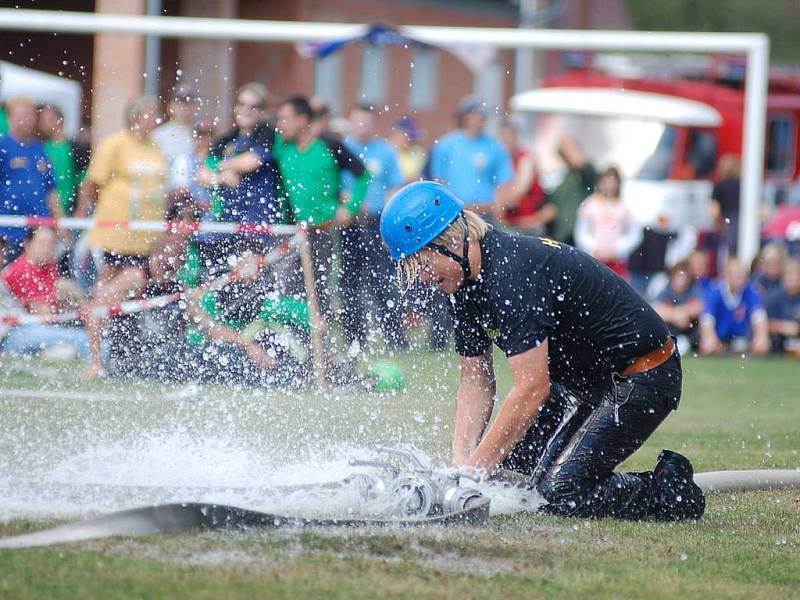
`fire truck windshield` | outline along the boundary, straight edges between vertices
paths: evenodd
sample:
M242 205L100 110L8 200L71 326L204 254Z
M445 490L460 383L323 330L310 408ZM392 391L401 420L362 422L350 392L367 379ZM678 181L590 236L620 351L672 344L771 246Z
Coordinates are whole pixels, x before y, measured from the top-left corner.
M657 121L622 117L551 114L534 114L532 130L531 147L539 158L545 186L556 184L563 173L564 166L557 152L559 141L565 136L575 138L587 159L600 169L613 164L619 168L626 179L664 180L669 177L676 150L677 131L673 126Z

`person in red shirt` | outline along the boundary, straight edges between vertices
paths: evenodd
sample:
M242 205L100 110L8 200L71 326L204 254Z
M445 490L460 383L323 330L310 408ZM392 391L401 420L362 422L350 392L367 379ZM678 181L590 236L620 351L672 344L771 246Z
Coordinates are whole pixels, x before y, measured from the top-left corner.
M52 229L40 228L29 233L24 243L22 254L2 271L0 275L13 296L31 313L53 313L58 305L57 282L59 277L58 266L56 262L56 236Z
M499 220L520 232L535 235L546 235L549 224L556 218L557 210L553 204L549 202L539 180L538 168L534 154L519 142L520 124L512 118L503 121L500 132L500 138L512 158L515 172L515 177L507 194L503 195L497 205Z
M30 314L53 314L64 308L73 295L65 282L60 278L57 262L57 235L52 229L43 227L32 231L25 240L22 254L0 272L0 279L10 295L24 311ZM66 357L76 354L84 355L88 354L88 339L83 329L44 323L18 325L10 329L2 342L2 352L13 355L28 354L57 347L64 348Z

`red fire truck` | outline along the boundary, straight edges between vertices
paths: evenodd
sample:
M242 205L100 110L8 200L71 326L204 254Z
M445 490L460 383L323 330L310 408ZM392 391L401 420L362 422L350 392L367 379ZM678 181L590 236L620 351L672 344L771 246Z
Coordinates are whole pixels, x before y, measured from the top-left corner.
M557 180L562 166L554 150L563 135L573 136L598 168L614 163L620 167L625 179L623 196L643 224L660 224L673 228L689 222L701 230L709 225L708 207L717 161L725 154L741 155L744 106L743 82L741 78L726 76L696 78L676 76L644 77L617 76L596 70L576 69L565 74L545 79L540 87L514 96L511 102L512 110L532 113L532 146L540 159L544 183ZM764 166L765 172L764 202L770 209L784 203L800 173L800 75L773 72L769 80Z

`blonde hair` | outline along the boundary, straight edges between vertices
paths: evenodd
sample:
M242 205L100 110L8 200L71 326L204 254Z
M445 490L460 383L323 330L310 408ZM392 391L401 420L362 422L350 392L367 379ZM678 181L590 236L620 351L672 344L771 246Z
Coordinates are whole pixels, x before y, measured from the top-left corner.
M465 236L469 242L483 240L490 226L479 216L471 211L464 210L461 217L459 217L428 245L437 244L457 253L461 253ZM397 262L397 274L400 286L407 290L417 281L424 266L420 252L419 251Z
M782 244L776 242L772 242L765 245L761 250L759 258L762 263L765 261L783 261L785 254L785 250Z
M37 107L31 97L24 95L18 95L8 99L5 103L6 109L8 113L10 113L20 107L35 109Z
M720 180L731 179L737 179L740 177L741 165L739 157L737 155L728 153L722 156L719 161L717 169L717 175Z
M130 100L126 106L125 111L125 122L128 128L133 128L140 116L149 110L153 110L160 113L160 106L158 101L155 97L147 95L141 95Z
M258 98L259 108L265 109L271 97L271 95L266 86L257 82L248 82L239 87L236 92L237 97L246 92L254 95Z

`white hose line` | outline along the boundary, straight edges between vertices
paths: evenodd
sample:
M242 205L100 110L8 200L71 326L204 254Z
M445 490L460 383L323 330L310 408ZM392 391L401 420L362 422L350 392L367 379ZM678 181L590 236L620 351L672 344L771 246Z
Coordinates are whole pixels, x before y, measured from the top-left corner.
M705 472L695 474L694 481L707 494L711 493L785 489L800 489L800 470L785 469L781 470L738 470Z

